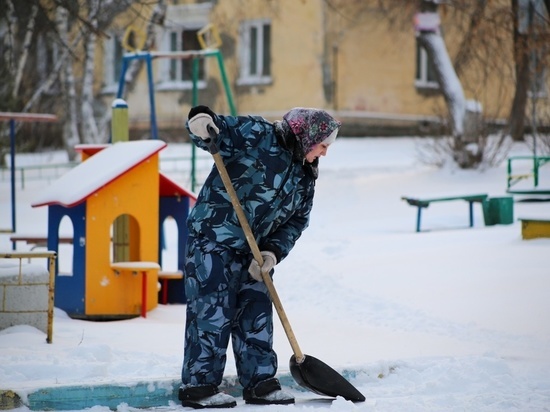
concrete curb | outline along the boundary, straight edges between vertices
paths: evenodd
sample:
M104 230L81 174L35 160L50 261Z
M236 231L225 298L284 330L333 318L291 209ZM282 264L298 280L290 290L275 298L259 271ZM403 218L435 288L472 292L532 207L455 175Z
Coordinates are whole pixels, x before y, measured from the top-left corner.
M98 406L105 406L115 411L122 402L133 408L147 408L169 406L171 402L179 405L178 393L181 383L180 379L168 379L164 380L143 381L124 383L93 385L58 386L38 389L25 395L17 393L17 390L0 390L0 411L25 406L32 410L79 410ZM236 376L224 378L220 390L238 398L242 396L242 387L238 382ZM297 384L290 373L276 375L283 387L306 392L306 390ZM348 371L342 371L342 376L349 380L356 376L358 371Z

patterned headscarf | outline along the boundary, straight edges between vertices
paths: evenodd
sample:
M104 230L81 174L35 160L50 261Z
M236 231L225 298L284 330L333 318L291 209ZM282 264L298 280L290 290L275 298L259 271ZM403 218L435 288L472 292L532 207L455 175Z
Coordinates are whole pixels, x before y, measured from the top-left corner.
M308 154L314 146L320 143L325 142L329 144L334 141L338 132L341 123L335 119L324 110L297 107L292 109L282 117L286 122L300 143L304 154Z

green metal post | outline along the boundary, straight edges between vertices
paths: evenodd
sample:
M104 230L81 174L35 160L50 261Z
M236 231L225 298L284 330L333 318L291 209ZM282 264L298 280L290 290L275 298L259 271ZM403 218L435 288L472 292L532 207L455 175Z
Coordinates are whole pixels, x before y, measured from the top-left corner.
M216 50L215 54L217 59L221 75L229 106L231 115L235 116L237 114L235 105L234 104L233 99L227 78L222 56L220 51Z
M129 141L129 117L128 106L125 100L118 98L113 101L112 106L111 134L112 143L122 141Z
M511 164L512 160L513 159L509 158L507 163L507 175L508 173L507 180L507 189L510 189L511 183L512 170L512 166Z
M112 102L111 139L112 143L125 142L129 142L129 112L127 102L121 98L117 98ZM113 261L117 262L129 260L129 215L120 215L115 220L113 224Z
M217 50L206 50L201 55L192 57L192 82L193 86L192 91L192 106L196 106L198 103L198 92L199 62L199 58L204 58L212 56L216 56L222 80L231 115L235 116L237 112L227 77L222 55L220 51L216 49ZM192 191L195 191L196 181L196 149L195 145L192 145L191 166L191 187Z
M538 177L539 167L540 165L537 157L535 154L534 159L534 186L537 187L538 187Z
M197 82L198 84L199 66L199 62L198 57L194 56L192 60L192 78L193 82L192 93L192 108L198 104L198 89ZM191 146L192 153L191 160L191 190L195 193L196 183L196 147L193 143Z

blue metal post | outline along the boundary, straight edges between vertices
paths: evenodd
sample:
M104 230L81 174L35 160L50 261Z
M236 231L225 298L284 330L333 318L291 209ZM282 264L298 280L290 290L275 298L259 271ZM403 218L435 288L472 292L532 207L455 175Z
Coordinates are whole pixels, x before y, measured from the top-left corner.
M152 69L152 58L150 53L147 53L146 58L147 70L149 89L150 106L151 136L152 139L158 139L157 123L156 118L156 112L154 87Z
M135 59L145 59L147 67L147 75L149 91L150 111L151 139L158 139L158 135L154 91L153 75L152 68L152 55L148 52L143 53L137 53L123 56L123 63L119 80L119 86L117 94L117 98L123 98L123 91L125 82L124 80L129 61Z
M11 197L12 219L12 232L16 232L16 210L15 177L15 119L10 119L10 148L11 170ZM12 242L12 250L16 250L16 242Z
M123 56L121 72L119 80L119 84L117 94L117 98L123 98L123 91L125 83L124 78L125 80L125 76L130 58L126 56Z
M416 232L420 232L421 220L422 207L420 206L418 206L417 213L417 217Z

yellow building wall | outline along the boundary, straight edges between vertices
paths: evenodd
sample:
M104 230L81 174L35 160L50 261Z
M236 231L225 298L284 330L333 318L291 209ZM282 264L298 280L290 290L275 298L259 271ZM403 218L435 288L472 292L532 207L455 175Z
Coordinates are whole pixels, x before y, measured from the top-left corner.
M236 103L240 113L260 113L274 111L284 113L294 106L315 107L325 107L322 84L322 68L320 61L323 51L323 37L324 33L321 0L296 1L292 0L283 0L269 4L264 1L244 1L239 7L230 2L219 2L212 14L212 20L224 33L236 42L237 50L226 58L226 63L234 78L238 79L238 35L239 25L242 21L256 19L267 19L271 21L272 33L271 38L272 42L271 67L272 83L268 85L246 86L237 85L233 81L233 88L236 95Z
M218 29L224 42L221 48L227 75L238 114L259 114L271 119L279 118L293 106L317 107L335 111L337 117L349 114L375 114L399 116L446 116L447 108L441 95L418 90L415 86L416 56L416 43L413 22L390 26L381 15L373 12L365 13L353 24L324 0L238 0L214 2L208 18ZM490 56L489 63L480 68L470 63L459 75L466 98L481 101L485 116L492 118L505 118L510 110L514 87L512 59L512 39L509 35L509 47L503 47L497 55ZM238 84L239 72L239 24L247 19L267 19L271 21L272 84L245 86ZM184 125L191 102L191 90L155 92L158 127L181 129L182 137L187 135ZM230 110L225 95L216 58L207 58L207 75L210 87L199 91L199 103L208 104L218 113L227 114ZM142 70L135 89L129 96L131 127L149 127L149 106L146 70ZM455 56L458 48L455 14L445 13L445 6L440 6L445 40L451 59ZM549 98L537 101L539 111L549 110ZM364 11L366 3L378 4L378 0L365 0L357 3ZM504 0L490 3L489 7L501 6ZM179 0L176 4L197 3L191 0ZM334 96L327 92L327 87L334 87ZM354 17L348 2L346 13ZM154 71L158 71L158 62L153 61ZM324 72L332 76L327 82ZM482 76L489 69L489 76ZM507 61L507 66L498 62Z
M125 272L118 275L109 267L112 260L111 227L118 216L126 214L131 216L130 244L137 248L138 253L133 252L132 260L158 262L158 232L159 200L158 155L155 155L98 191L87 199L86 223L86 280L85 307L86 315L123 315L140 314L142 294L141 274L135 275ZM152 309L158 305L158 273L154 270L148 275L147 290L147 311Z

